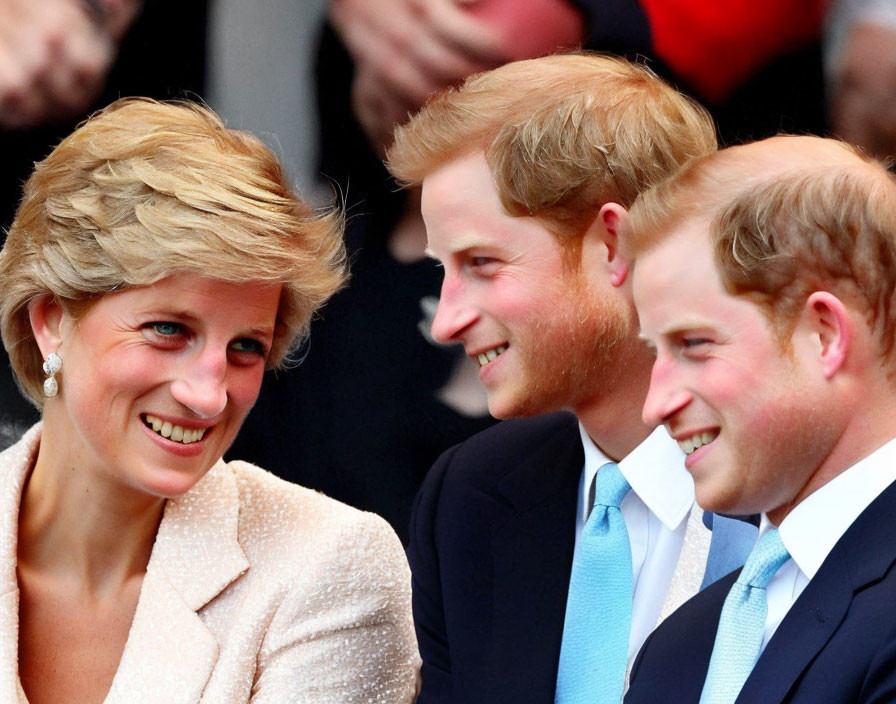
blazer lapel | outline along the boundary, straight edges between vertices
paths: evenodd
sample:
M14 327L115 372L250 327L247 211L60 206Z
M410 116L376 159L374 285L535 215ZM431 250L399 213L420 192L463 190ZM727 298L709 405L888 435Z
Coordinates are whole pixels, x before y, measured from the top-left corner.
M40 438L39 423L26 433L21 440L0 454L0 701L27 704L19 682L18 669L19 593L16 568L17 560L18 514L25 482Z
M841 625L857 592L883 577L896 561L896 546L892 538L892 516L896 508L896 483L882 493L856 520L838 542L787 614L760 657L736 702L783 701L796 681Z
M198 702L218 658L218 644L197 613L248 568L248 562L238 542L239 497L236 481L228 467L220 460L193 489L182 497L167 502L140 595L138 605L118 671L106 700L106 704L146 703L187 704Z
M675 610L699 591L707 565L713 535L703 522L703 511L695 503L688 517L681 551L657 624L661 623Z
M493 593L495 658L503 661L495 669L495 691L501 693L500 701L553 701L574 544L577 493L584 459L577 423L571 418L568 433L560 432L505 479L498 489L513 507L505 521L496 527L493 547L495 576Z

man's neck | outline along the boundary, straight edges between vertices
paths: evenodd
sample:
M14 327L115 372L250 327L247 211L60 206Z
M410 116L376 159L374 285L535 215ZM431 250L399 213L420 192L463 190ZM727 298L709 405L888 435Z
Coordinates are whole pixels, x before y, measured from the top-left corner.
M606 397L586 406L573 409L576 415L589 436L607 457L618 462L629 454L651 434L653 428L645 424L641 417L641 401L611 397Z
M615 380L607 386L572 408L588 435L607 457L619 462L648 437L654 428L644 423L641 415L648 388L653 361L653 356L639 340L635 340L628 352L619 354L620 369L614 370L605 370L605 378Z
M836 415L838 421L829 435L831 442L829 450L798 492L789 502L766 513L773 524L778 525L798 505L816 491L885 445L896 437L896 388L881 371L877 378L873 378L862 384L857 383L855 392L850 396L841 396L837 402L832 402L829 415Z

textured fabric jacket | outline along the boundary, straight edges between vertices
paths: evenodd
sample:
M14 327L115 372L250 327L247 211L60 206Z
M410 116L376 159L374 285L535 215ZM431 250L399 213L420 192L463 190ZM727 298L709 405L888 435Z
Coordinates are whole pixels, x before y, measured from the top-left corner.
M400 543L383 519L344 506L319 494L285 482L245 462L218 463L185 495L166 503L121 661L105 703L212 704L311 702L412 702L415 693L418 659L410 612L409 573ZM17 669L18 597L16 547L19 504L27 473L40 439L38 425L0 456L0 702L25 704Z

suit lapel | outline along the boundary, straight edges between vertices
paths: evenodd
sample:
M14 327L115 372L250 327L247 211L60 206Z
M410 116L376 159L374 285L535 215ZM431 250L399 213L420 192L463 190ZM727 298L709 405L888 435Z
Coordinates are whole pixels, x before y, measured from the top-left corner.
M511 505L511 510L494 532L494 622L495 658L501 661L496 668L495 691L501 693L500 701L553 701L574 544L577 495L584 457L576 421L570 417L570 422L515 471L508 475L498 488Z
M218 644L197 613L248 568L248 562L238 542L239 496L235 478L227 466L220 460L193 489L182 497L168 501L154 546L121 662L105 704L123 704L136 701L145 703L188 704L198 701L217 660Z
M896 508L896 483L882 493L859 517L840 539L788 613L771 639L743 688L736 702L783 701L797 680L841 625L857 592L883 577L896 561L896 542L892 537L892 516Z

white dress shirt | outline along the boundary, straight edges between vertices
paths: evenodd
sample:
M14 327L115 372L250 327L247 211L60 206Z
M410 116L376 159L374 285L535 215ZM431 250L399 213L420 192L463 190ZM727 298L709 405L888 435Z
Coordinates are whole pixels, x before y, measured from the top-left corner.
M674 440L660 426L617 465L632 488L620 506L630 540L633 566L633 605L628 657L630 663L648 636L656 626L681 551L688 515L694 503L694 488L692 479L684 465L684 455ZM590 486L599 468L611 460L597 447L580 424L580 431L584 448L585 462L580 484L576 528L576 547L588 513L587 497Z
M768 611L762 646L763 650L785 616L809 582L815 575L835 545L856 519L896 478L896 439L890 441L814 492L792 509L779 526L780 537L791 556L779 569L769 582L767 588ZM764 514L760 526L760 537L773 526Z

